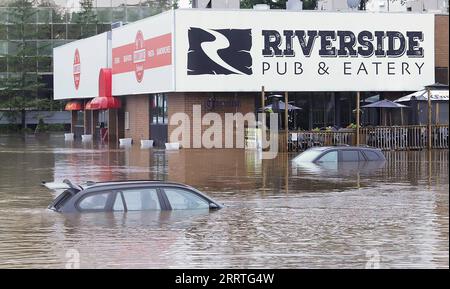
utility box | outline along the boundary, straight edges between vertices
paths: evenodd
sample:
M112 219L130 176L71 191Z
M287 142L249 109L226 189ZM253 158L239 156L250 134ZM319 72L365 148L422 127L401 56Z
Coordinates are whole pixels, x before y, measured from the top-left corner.
M240 9L240 0L211 0L211 8L216 9Z
M303 2L300 0L288 0L286 3L286 10L296 11L300 11L303 10Z
M240 1L238 0L192 0L192 8L203 8L224 9L239 9L240 7Z

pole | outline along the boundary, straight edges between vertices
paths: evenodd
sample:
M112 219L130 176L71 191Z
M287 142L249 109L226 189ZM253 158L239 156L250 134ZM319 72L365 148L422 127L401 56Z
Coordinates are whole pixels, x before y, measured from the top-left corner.
M404 125L403 116L403 108L400 108L401 116L401 125L403 126Z
M286 90L285 95L285 124L286 142L286 152L288 152L289 133L288 122L288 93Z
M265 120L265 110L264 112L265 104L265 89L263 85L261 88L261 108L263 117L261 121L262 121L262 125L264 126Z
M435 105L435 124L438 125L439 125L440 118L439 115L440 114L439 107L439 102L436 102Z
M432 142L431 138L432 136L431 129L432 115L431 96L431 90L428 86L427 89L428 102L427 100L428 106L428 113L427 126L428 130L427 134L428 138L428 149L431 150L432 146Z
M356 97L356 134L356 146L359 146L360 142L360 93L358 90Z

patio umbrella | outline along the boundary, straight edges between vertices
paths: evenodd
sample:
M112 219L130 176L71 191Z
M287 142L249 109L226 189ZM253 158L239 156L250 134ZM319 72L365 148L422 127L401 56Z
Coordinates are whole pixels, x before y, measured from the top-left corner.
M426 89L423 89L407 95L400 98L394 101L395 102L397 103L402 102L406 102L410 101L413 96L415 97L417 101L427 101L428 99L428 94ZM449 90L433 90L432 88L431 93L431 101L435 101L439 100L444 101L449 101Z
M287 108L288 106L288 110L302 110L302 108L292 105L288 103ZM286 108L286 106L284 102L283 101L279 101L279 109L281 110L285 110ZM272 109L273 111L273 104L271 104L264 107L264 110L267 110Z
M401 109L401 113L402 115L401 120L403 124L403 119L402 108L404 108L408 106L404 105L385 99L366 105L362 106L362 108L380 108L380 115L382 111L382 109ZM385 126L386 124L386 114L385 116ZM380 118L381 120L381 115Z
M449 94L448 85L438 83L428 86L430 90L430 102L439 101L435 103L436 122L439 122L438 117L439 113L440 103L449 101ZM428 102L428 93L427 89L423 89L407 95L394 101L398 103L403 102L409 102L413 110L411 111L415 120L419 104L416 102Z

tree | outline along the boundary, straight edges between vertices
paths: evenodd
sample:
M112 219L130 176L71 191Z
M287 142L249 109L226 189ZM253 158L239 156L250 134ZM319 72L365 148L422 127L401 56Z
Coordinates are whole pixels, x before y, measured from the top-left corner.
M80 38L85 38L96 34L96 26L98 19L96 14L93 8L93 0L79 0L81 10L76 13L76 23L80 25L81 30L80 34Z
M25 129L25 118L26 110L36 108L40 101L37 97L39 88L43 87L36 69L38 58L36 51L35 42L26 40L34 37L36 33L28 24L34 22L32 17L36 17L37 10L32 7L36 4L36 0L16 0L9 3L9 21L12 25L8 28L14 30L15 40L10 40L8 54L0 56L6 57L9 69L9 73L7 77L0 80L0 107L8 109L10 118L17 118L20 114L21 122L21 127Z

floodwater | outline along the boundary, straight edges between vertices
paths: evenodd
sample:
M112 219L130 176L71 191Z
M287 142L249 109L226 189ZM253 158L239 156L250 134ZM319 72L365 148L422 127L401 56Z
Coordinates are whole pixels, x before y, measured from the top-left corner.
M191 150L169 151L153 149L142 150L138 147L109 149L104 145L83 144L79 142L66 143L62 134L53 135L0 136L0 267L31 268L38 267L53 268L259 268L362 268L449 267L449 197L448 150L387 153L387 163L345 167L299 167L291 162L294 155L281 154L276 160L260 160L255 152L240 150ZM66 178L76 181L101 181L115 179L160 179L182 182L197 187L228 207L215 212L193 211L114 213L95 213L66 216L45 209L55 194L39 185L41 181L60 181Z

